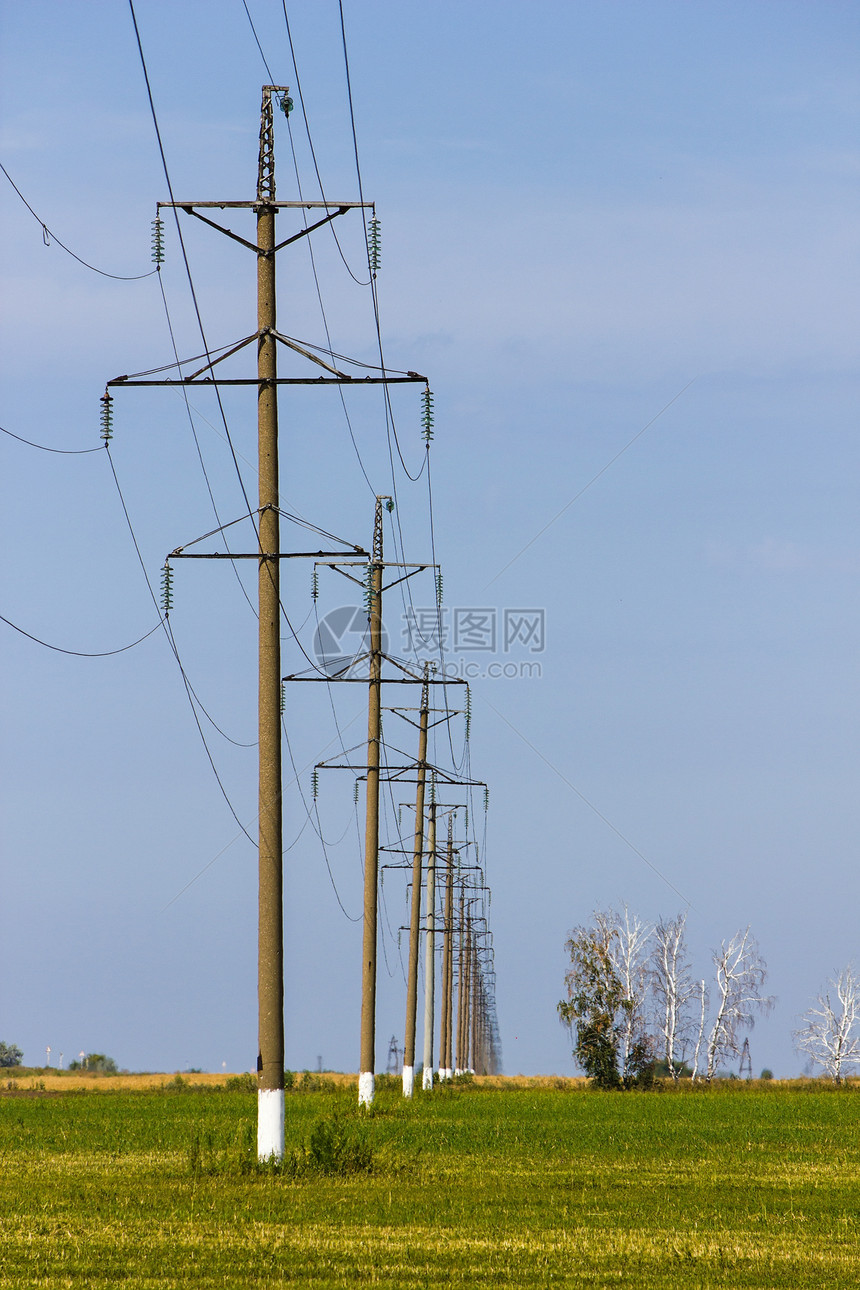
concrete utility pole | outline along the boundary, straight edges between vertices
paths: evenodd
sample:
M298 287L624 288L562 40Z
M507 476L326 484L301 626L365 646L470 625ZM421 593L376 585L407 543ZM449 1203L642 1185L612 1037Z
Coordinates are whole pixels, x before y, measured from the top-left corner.
M472 955L472 927L471 916L467 908L465 923L464 982L463 1035L463 1059L462 1066L465 1073L471 1071L470 1049L471 1031L471 1012L473 1004L471 967Z
M287 558L337 559L347 554L365 556L360 546L348 551L280 552L277 391L281 385L357 385L353 376L276 331L275 255L352 210L373 210L373 204L365 201L276 200L273 113L273 96L286 115L293 107L286 86L263 85L256 197L252 200L159 201L152 248L157 266L163 262L161 210L168 208L189 215L249 250L257 259L258 331L213 356L206 347L206 364L187 374L184 369L199 360L177 360L167 378L145 371L108 380L103 400L103 438L111 438L111 389L148 386L257 387L258 407L259 508L255 517L257 542L253 552L191 551L202 538L171 551L168 559L256 559L259 571L258 702L259 738L258 1089L258 1158L281 1158L284 1147L283 890L282 837L280 622L279 560ZM278 376L276 353L278 343L324 370L322 375ZM257 376L226 376L218 365L257 341ZM224 210L253 211L256 217L256 242L219 223L210 216ZM279 211L318 212L318 217L277 244L275 236L275 215ZM392 375L380 367L369 373L362 363L361 386L428 382L426 377L413 371ZM375 985L375 895L377 815L368 822L368 850L373 852L373 921L364 928L371 937L369 972ZM371 710L375 675L378 726L381 622L381 596L375 596L375 652L371 650ZM370 993L369 1063L365 1063L364 1022L362 1071L369 1070L371 1100L373 1076L373 997ZM373 586L381 593L381 522L377 505L380 559L368 590L373 601ZM376 757L376 803L378 807L378 733L372 744Z
M436 849L436 802L432 799L429 808L426 880L426 913L424 1044L422 1086L424 1090L433 1090L433 1052L435 993L435 900L436 896L435 873Z
M470 994L472 1002L471 1015L471 1064L469 1068L473 1073L479 1073L479 1047L478 1043L480 1002L480 984L476 937L474 929L471 933L472 963L471 979L472 983Z
M439 1068L440 1080L450 1080L453 1072L451 1050L453 998L452 991L453 964L452 953L453 881L454 846L453 839L454 812L450 811L448 817L448 827L443 934L442 969L442 999L440 1023Z
M258 401L259 505L259 683L258 696L259 736L258 1053L258 1159L282 1158L284 1148L283 895L280 679L279 495L277 385L275 269L275 206L274 139L271 87L263 87L257 193Z
M459 900L458 937L458 994L457 1017L457 1033L455 1067L455 1075L464 1073L463 1038L463 1023L466 999L465 965L465 931L464 912L465 898L461 887Z
M390 498L376 497L372 558L368 573L368 615L370 632L365 851L361 1024L359 1080L359 1105L369 1107L374 1100L375 1028L379 830L379 799L381 720L383 535L383 501L390 503Z
M422 874L423 838L429 710L429 663L425 663L420 706L414 841L413 857L406 1015L402 1083L403 1097L413 1097L417 1001Z

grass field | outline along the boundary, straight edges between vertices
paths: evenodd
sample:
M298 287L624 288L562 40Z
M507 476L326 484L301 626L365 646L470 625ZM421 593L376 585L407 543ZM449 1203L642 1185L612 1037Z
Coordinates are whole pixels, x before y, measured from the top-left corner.
M256 1096L244 1080L193 1086L194 1075L140 1091L103 1078L82 1088L47 1089L37 1075L1 1089L0 1287L122 1287L428 1286L749 1287L855 1287L860 1281L860 1088L833 1090L818 1084L742 1085L635 1093L597 1093L575 1083L448 1087L404 1105L394 1084L381 1090L372 1116L357 1115L353 1087L311 1080L287 1093L288 1158L280 1171L256 1167L253 1158Z

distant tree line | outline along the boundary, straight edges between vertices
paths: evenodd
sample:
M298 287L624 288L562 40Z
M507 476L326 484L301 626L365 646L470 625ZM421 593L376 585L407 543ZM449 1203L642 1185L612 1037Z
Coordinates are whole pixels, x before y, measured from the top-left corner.
M69 1070L86 1070L98 1073L109 1074L115 1074L118 1070L117 1065L114 1059L104 1054L96 1053L89 1053L81 1060L74 1060L69 1063Z
M87 1070L99 1073L112 1074L118 1071L117 1065L114 1059L104 1054L94 1053L89 1053L81 1060L74 1060L69 1063L69 1070ZM23 1052L18 1046L0 1041L0 1068L6 1068L20 1066L23 1061Z
M0 1067L7 1068L21 1065L23 1058L23 1051L15 1044L10 1045L0 1041Z
M686 913L647 926L625 908L623 912L596 911L591 924L575 928L565 945L571 964L565 975L567 997L558 1003L559 1018L571 1029L574 1058L597 1087L608 1089L647 1088L657 1075L712 1082L724 1062L740 1055L743 1034L753 1027L756 1016L769 1011L775 999L764 992L768 969L749 927L724 940L711 956L712 979L698 979L693 975L686 944ZM794 1036L796 1047L838 1084L860 1060L860 983L851 968L845 968L805 1015Z

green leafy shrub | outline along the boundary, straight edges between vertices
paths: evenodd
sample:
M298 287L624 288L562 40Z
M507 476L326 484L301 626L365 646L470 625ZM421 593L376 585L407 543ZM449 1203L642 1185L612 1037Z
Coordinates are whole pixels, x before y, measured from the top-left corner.
M341 1177L371 1172L373 1167L373 1148L364 1135L356 1131L355 1127L336 1115L317 1120L310 1133L307 1145L303 1148L301 1171Z
M241 1074L228 1077L225 1083L225 1090L231 1092L252 1093L256 1091L257 1087L257 1081L256 1076L249 1072L246 1072Z
M94 1053L88 1053L82 1062L76 1059L69 1063L69 1070L75 1071L80 1070L86 1070L97 1073L108 1074L118 1074L118 1068L114 1059L104 1054Z
M8 1045L4 1042L0 1042L0 1067L15 1067L22 1065L23 1055L23 1051L15 1044Z

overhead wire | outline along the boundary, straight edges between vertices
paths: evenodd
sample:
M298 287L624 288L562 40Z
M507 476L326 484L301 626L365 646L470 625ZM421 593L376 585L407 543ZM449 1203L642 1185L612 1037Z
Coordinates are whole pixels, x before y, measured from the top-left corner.
M282 5L288 41L295 74L296 89L300 104L313 165L322 199L326 201L325 189L323 183L310 130L298 68L286 4L286 0L282 0ZM336 230L332 225L328 225L342 260L350 276L357 285L364 286L369 285L364 280L360 279L353 273L341 246ZM369 280L372 282L372 273Z
M269 78L270 83L274 83L274 75L267 60L260 41L246 0L241 0L250 25L255 41Z
M33 208L13 180L7 169L0 162L0 168L23 203L41 226L43 233L43 240L46 246L50 245L49 239L53 239L63 250L84 267L102 276L119 281L134 281L150 277L157 271L154 269L142 274L130 275L120 275L107 272L88 262L74 252L50 229Z
M332 357L336 357L332 347L330 331L314 254L312 240L308 237L306 241L313 278L328 346L328 352ZM342 385L337 385L338 392L350 438L360 469L371 494L375 496L376 491L369 477L360 453L349 414ZM293 137L291 123L287 117L288 135L299 200L303 200L302 186L297 154ZM313 147L304 103L299 86L297 90L313 156ZM298 86L298 72L287 18L287 30L290 41L291 56ZM308 227L307 212L302 209L303 226Z
M212 509L219 526L223 527L220 514L204 459L203 454L188 395L187 388L183 386L182 391L183 400L192 436ZM164 284L159 265L158 270L158 281L171 343L176 361L176 366L181 370L181 364ZM252 613L257 617L257 611L247 591L237 568L232 564L234 576ZM195 362L199 359L191 359L187 362ZM229 553L230 548L225 541Z
M370 262L370 251L364 200L363 183L359 155L344 16L342 0L338 0L345 74L356 175L362 212L362 216L368 263ZM409 479L414 482L419 478L424 467L424 462L417 475L413 476L406 465L400 446L391 404L390 393L386 384L383 388L383 395L386 409L386 426L394 440L403 470ZM385 369L376 279L371 272L370 281L378 351L380 358L380 366Z
M438 572L435 545L435 528L433 515L429 441L427 444L423 463L416 475L412 474L406 465L400 446L388 389L385 385L386 425L394 439L401 465L409 479L416 483L426 467L427 472L431 551L434 573ZM342 43L356 174L359 191L359 200L364 203L363 184L359 154L344 16L342 0L338 0ZM452 716L448 700L443 643L440 597L436 594L437 618L442 686L447 718L446 725L453 765L459 770L464 758L458 762L454 749L451 728ZM371 287L380 365L384 370L385 364L382 342L378 298L375 281L371 274ZM413 622L415 621L413 597L408 581L401 584L404 609L407 595L413 611ZM404 546L398 511L397 522L402 557ZM396 479L392 460L392 485L396 496ZM367 225L364 219L365 236L367 240Z
M340 838L327 844L319 814L318 805L314 799L313 814L307 804L291 746L286 721L282 718L281 724L289 759L294 775L294 780L306 817L306 824L310 824L319 839L322 849L329 880L337 902L344 916L351 922L358 922L363 915L351 916L344 905L335 880L328 853L328 845L339 845L351 825L349 820Z
M32 641L52 651L71 656L85 658L103 658L117 655L131 650L154 634L163 624L163 618L152 628L136 640L124 646L114 649L103 651L79 651L59 646L46 641L25 630L0 613L0 619L15 631Z
M320 173L309 125L305 103L288 14L284 2L283 7L288 40L295 74L296 86L315 171L323 200L325 200L325 190ZM310 259L322 317L328 344L327 350L317 347L320 351L342 359L344 355L338 355L331 343L331 338L312 246L308 239ZM367 485L375 496L375 490L362 461L346 405L342 388L338 388L349 432L356 455ZM298 191L301 200L303 195L297 157L292 136L292 130L288 119L288 128ZM388 370L385 365L381 344L381 332L377 308L374 295L374 314L376 322L377 340L380 356L380 370L384 373ZM247 15L265 67L271 76L271 69L263 51L247 6L243 0ZM396 494L396 480L390 446L391 442L391 434L389 430L389 452L393 490ZM350 109L356 162L358 162L357 147L351 101L351 88L350 91ZM365 244L369 262L369 248L367 242L366 217L362 207L362 216L364 224ZM360 171L358 167L359 190L360 202L364 202ZM296 637L297 643L308 662L313 666L313 662ZM389 399L386 404L386 424L392 416ZM342 258L347 268L349 268L337 238L335 237ZM409 474L401 455L403 469ZM369 283L373 287L372 274ZM401 556L403 547L401 533ZM420 478L421 471L415 478Z
M236 823L254 847L258 846L243 824L229 796L216 766L199 718L189 680L182 664L168 618L164 615L159 625L163 628L171 650L177 663L195 723L206 754L220 791ZM151 598L158 611L159 606L131 519L115 468L109 446L106 442L105 448L125 519L140 566Z
M94 447L79 449L64 449L47 446L27 439L1 426L0 432L28 446L42 451L64 455L83 455L102 451L104 445L100 443Z
M316 816L316 824L314 823L306 801L303 790L297 774L296 780L300 799L308 820L314 829L322 847L322 853L324 855L327 872L329 875L329 880L336 899L343 914L350 922L357 922L363 916L359 915L354 917L348 913L347 909L344 905L339 893L337 883L335 885L334 874L331 870L331 865L325 839L317 803L313 804L313 810ZM308 240L308 248L311 253L311 261L313 269L313 276L316 282L318 299L320 299L320 308L324 322L326 333L326 338L329 343L329 347L326 352L333 357L338 357L343 360L344 355L336 355L331 347L331 339L325 313L325 309L322 305L322 297L316 269L316 264L313 260L313 254L311 244ZM257 46L270 80L275 80L272 70L264 53L262 44L260 44L259 37L249 10L246 0L242 0L242 5L244 5L245 13L248 14L248 20L254 35L254 40L257 41ZM312 531L323 537L332 539L330 541L339 542L343 540L324 530L308 521L301 520L296 516L292 516L285 512L280 512L285 516ZM326 688L329 692L329 696L333 713L334 719L339 741L343 749L343 738L337 717L337 710L335 710L333 693L331 695L331 686L330 681L327 681ZM295 774L295 763L289 737L288 729L286 729L286 722L282 720L282 729L284 729L284 736L291 765ZM364 472L364 463L362 463L360 455L358 455L358 462ZM300 184L298 172L298 162L297 164L297 182L299 185L299 198L300 196ZM352 434L352 427L347 414L347 422L349 425L349 430ZM307 227L307 216L303 211L304 221ZM309 348L316 348L316 350L321 350L321 346L309 346ZM353 446L356 446L356 454L357 452L357 446L355 443L355 436L353 436ZM298 643L298 637L297 633L293 632L295 639ZM341 842L346 835L346 830L340 839ZM295 160L295 149L291 148ZM316 609L316 601L311 608ZM346 413L346 404L344 404L344 413ZM344 749L344 756L346 756L346 749ZM307 653L304 657L309 659ZM290 144L291 142L291 131L290 133ZM318 625L318 614L317 616L317 627ZM342 402L343 400L343 392L342 394ZM365 479L367 477L365 471Z
M429 465L429 445L420 469L414 475L407 466L400 445L389 390L383 386L386 428L389 450L389 464L395 501L397 500L397 477L394 454L395 450L401 466L410 481L417 482L426 467L428 474L428 501L430 516L431 549L435 566L435 527L432 504L432 488ZM366 216L364 210L364 197L358 149L342 3L339 3L340 18L354 152L364 228L366 251L370 262ZM311 155L321 195L325 201L325 192L310 131L305 102L285 0L283 10L295 75L296 91L301 107ZM308 240L311 265L328 346L311 346L335 360L351 362L333 348L318 274L311 244ZM452 715L448 699L447 686L443 686L449 747L455 769L459 774L468 756L468 741L464 739L464 749L459 758L455 755L451 730ZM367 284L371 287L377 346L379 357L379 368L384 374L388 371L383 351L377 294L372 273ZM376 492L362 461L346 406L342 387L338 388L353 447L366 482L372 493ZM405 545L398 507L391 525L396 554L403 562L405 551ZM331 679L325 669L316 669L325 674L328 695L339 743L343 747ZM262 59L270 78L274 77L258 36L247 3L243 0L243 5ZM288 120L290 143L299 198L303 197L298 161L291 127ZM407 595L414 610L411 592L408 582L401 585L401 598L405 611ZM443 649L442 660L444 669L444 649L442 640L440 607L436 596L439 627L436 634ZM352 273L334 230L332 230L342 259L354 280L358 281ZM318 632L320 623L318 607L315 601L314 608ZM394 811L393 789L389 779L389 796ZM313 661L297 640L307 661L313 666ZM387 745L381 740L386 751L387 766ZM383 817L387 825L387 811ZM322 828L319 832L322 841Z
M414 475L409 471L401 450L388 386L383 386L386 428L388 440L392 485L395 503L396 526L395 549L399 538L401 560L405 559L405 549L398 505L396 475L391 445L392 437L404 472L412 482L417 482L426 467L429 481L429 442L420 470ZM356 175L362 209L366 245L369 259L369 248L366 218L364 212L364 196L352 91L345 23L342 0L338 0L341 35ZM375 328L380 367L386 371L382 339L378 297L375 277L371 274L370 284L372 297ZM407 597L414 614L414 603L409 582L401 583L401 596L405 611ZM431 510L431 545L435 546ZM447 710L447 686L443 685ZM452 742L451 747L452 757L456 764ZM436 565L435 553L432 558Z
M157 116L133 0L128 0L156 138L170 201L197 324L210 369L212 368L212 354L206 336L177 208ZM249 513L253 510L247 493L229 427L219 387L213 384L215 394L239 485Z
M244 833L237 834L209 861L189 881L159 912L163 913L174 903L205 873L213 866L216 862ZM306 820L295 839L283 850L283 854L287 854L296 844L307 826ZM311 763L307 764L301 772L297 773L295 780L284 785L285 790L291 788L294 782L298 782L299 777L309 769Z

